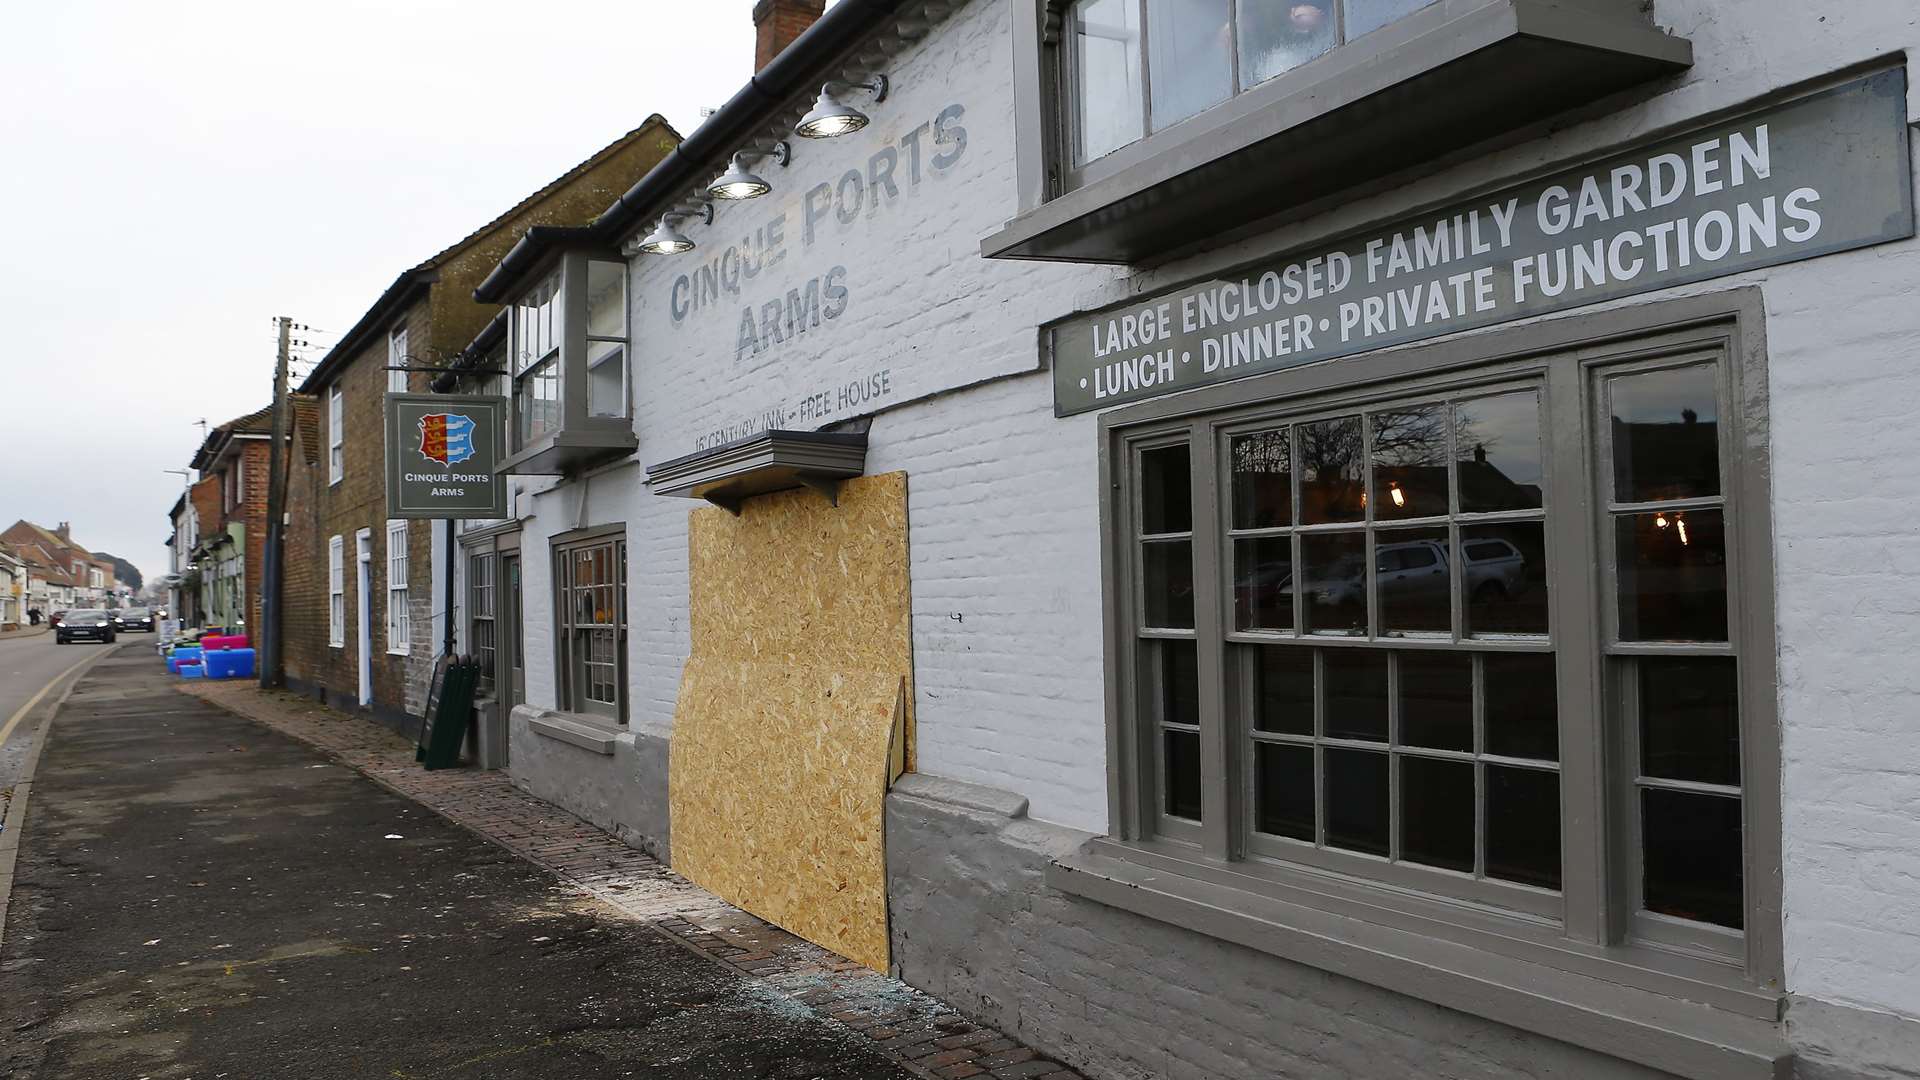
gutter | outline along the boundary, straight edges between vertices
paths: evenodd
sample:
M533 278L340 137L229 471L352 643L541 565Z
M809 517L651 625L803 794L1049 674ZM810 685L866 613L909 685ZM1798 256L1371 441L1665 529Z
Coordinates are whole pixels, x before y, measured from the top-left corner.
M477 366L489 351L506 337L509 311L503 306L482 330L447 366L450 370L438 374L430 381L429 388L433 393L447 393L453 390L458 380L457 371Z
M590 243L611 248L662 204L678 200L690 183L705 181L715 159L726 155L772 111L797 93L812 89L823 72L839 59L847 48L874 28L875 21L893 13L905 0L840 0L756 74L720 109L699 126L588 226L569 230L530 228L473 293L476 302L503 303L508 290L563 243Z

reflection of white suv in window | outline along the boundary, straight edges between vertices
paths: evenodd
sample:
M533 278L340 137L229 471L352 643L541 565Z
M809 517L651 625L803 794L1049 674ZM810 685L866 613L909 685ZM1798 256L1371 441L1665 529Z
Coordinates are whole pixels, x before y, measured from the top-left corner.
M1470 598L1481 601L1499 600L1519 595L1526 588L1525 557L1515 546L1506 540L1494 538L1468 539L1463 545L1464 567L1464 585Z
M1448 590L1447 543L1437 540L1421 540L1376 546L1376 574L1382 594L1406 597L1435 593L1444 598ZM1515 597L1525 589L1525 557L1512 543L1499 538L1475 538L1464 542L1463 584L1468 597L1480 603Z

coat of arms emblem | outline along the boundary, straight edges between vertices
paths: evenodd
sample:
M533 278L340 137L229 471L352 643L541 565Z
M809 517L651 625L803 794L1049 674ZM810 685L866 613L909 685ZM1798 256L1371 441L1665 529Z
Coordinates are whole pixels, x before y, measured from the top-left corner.
M449 467L459 464L475 456L473 437L476 423L467 415L450 413L435 413L421 416L418 421L421 436L418 451L426 458Z

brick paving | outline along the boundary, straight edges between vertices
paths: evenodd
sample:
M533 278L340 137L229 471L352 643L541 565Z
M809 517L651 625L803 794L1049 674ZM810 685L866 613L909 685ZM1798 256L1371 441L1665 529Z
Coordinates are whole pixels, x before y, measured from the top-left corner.
M294 694L261 690L250 683L188 682L177 687L320 750L371 779L528 860L698 954L758 980L815 1014L867 1036L880 1051L916 1075L939 1080L1081 1080L1081 1074L973 1021L933 997L797 937L739 909L674 873L665 865L594 826L515 787L504 773L464 769L426 771L414 761L414 744L363 719L346 715Z

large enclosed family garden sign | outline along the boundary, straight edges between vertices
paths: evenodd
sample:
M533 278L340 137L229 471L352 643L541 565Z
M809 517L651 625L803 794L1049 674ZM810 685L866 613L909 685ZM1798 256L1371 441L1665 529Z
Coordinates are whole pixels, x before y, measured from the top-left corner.
M1067 319L1051 328L1056 415L1064 416L1331 358L1911 236L1914 229L1903 68L1864 77L1782 105L1480 199L1106 311Z

